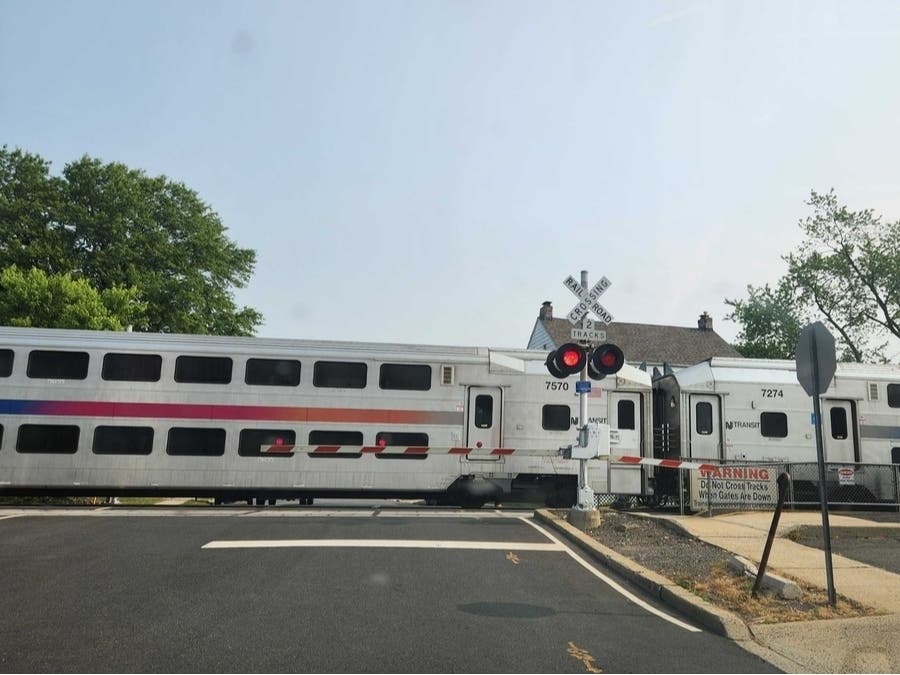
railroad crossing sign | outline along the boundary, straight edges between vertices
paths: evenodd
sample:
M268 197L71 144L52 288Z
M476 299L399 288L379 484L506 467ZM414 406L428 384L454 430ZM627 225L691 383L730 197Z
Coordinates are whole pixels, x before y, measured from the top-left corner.
M604 323L608 324L613 321L613 317L597 300L608 288L611 284L610 280L604 276L589 290L584 289L574 277L570 276L565 279L564 284L580 301L567 315L569 322L576 326L590 310ZM605 335L601 339L605 339Z
M580 460L577 505L569 514L569 521L584 529L599 522L599 515L596 509L593 490L587 485L587 460L600 454L600 437L605 434L608 455L609 426L588 424L588 395L592 388L587 376L598 379L618 371L624 365L624 355L617 346L609 344L589 349L573 344L565 344L548 355L546 366L553 376L563 378L581 371L581 376L576 388L579 399L579 419L582 425L579 429L578 444L569 448L570 458ZM604 276L591 289L587 289L588 278L587 271L581 271L581 283L571 276L564 279L564 284L580 301L569 313L567 319L574 327L571 334L574 339L597 343L606 342L606 330L596 330L600 326L585 317L589 311L597 315L601 322L608 324L614 320L612 316L597 300L612 283ZM590 519L586 516L579 518L576 514L591 514ZM598 426L603 426L606 431L601 433Z

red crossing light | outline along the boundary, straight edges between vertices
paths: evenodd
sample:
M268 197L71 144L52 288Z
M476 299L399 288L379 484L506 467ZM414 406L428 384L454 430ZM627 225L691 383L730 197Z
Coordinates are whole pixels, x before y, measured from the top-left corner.
M561 352L560 357L561 361L566 367L571 368L580 367L584 358L583 351L575 348L570 348Z
M548 355L546 365L551 375L558 378L564 378L579 372L584 368L587 362L587 355L584 348L574 343L566 343Z
M595 348L590 357L588 367L588 374L593 379L601 379L607 375L613 374L619 371L625 363L625 358L621 349L617 346L613 344L608 343Z

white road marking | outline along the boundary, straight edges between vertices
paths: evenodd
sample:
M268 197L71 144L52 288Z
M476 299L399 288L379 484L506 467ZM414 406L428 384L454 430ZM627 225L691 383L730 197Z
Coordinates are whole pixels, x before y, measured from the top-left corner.
M227 540L211 541L200 548L207 549L286 548L382 548L484 550L506 550L558 552L564 551L565 547L558 543L554 544L523 542L468 541L448 540L390 540L368 539L295 539L293 540Z
M556 544L562 547L565 552L582 566L617 592L649 612L673 624L691 632L702 632L702 630L679 620L654 607L632 593L613 580L602 573L561 542L549 532L527 518L519 516L519 519L536 529Z

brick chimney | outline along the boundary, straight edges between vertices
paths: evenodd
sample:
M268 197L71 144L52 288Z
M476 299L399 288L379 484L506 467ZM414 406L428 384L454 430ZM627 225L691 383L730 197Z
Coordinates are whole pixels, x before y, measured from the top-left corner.
M698 327L700 330L704 330L713 331L713 320L711 316L705 311L700 316L698 322Z
M539 314L539 320L549 320L553 318L553 311L551 301L544 301L540 309Z

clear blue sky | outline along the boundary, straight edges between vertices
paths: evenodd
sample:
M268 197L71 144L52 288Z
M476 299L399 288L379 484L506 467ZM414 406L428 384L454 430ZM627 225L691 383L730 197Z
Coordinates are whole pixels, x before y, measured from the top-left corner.
M891 220L900 219L900 2L796 2L407 1L173 2L0 0L0 143L41 154L55 171L84 154L185 182L221 215L231 239L259 254L253 280L235 299L264 313L263 336L524 347L542 301L552 300L558 317L575 303L562 280L587 269L592 284L605 274L613 283L602 303L620 321L695 326L700 312L709 311L724 338L735 338L724 298L744 297L746 285L776 281L785 269L780 257L797 244L810 190L830 190L852 209L872 208Z

